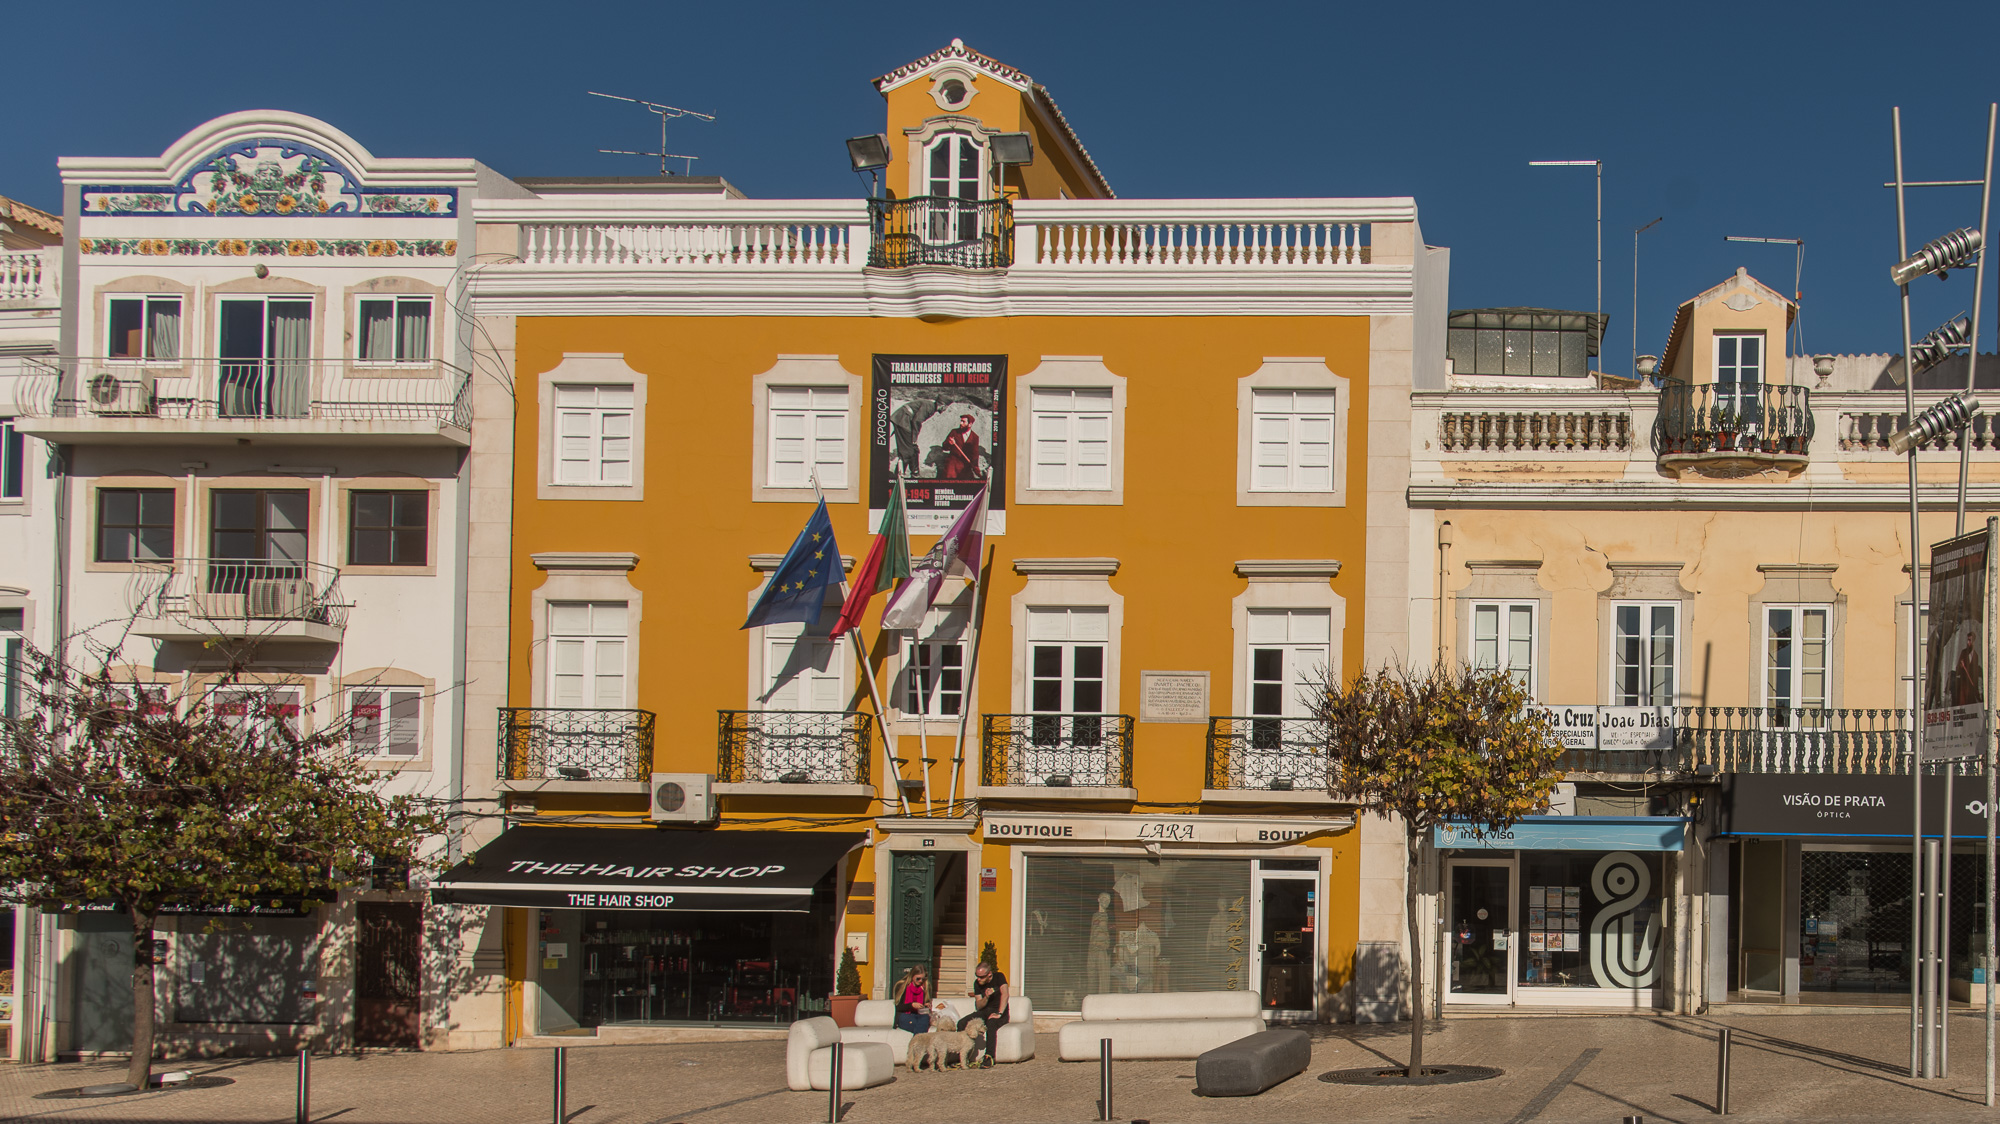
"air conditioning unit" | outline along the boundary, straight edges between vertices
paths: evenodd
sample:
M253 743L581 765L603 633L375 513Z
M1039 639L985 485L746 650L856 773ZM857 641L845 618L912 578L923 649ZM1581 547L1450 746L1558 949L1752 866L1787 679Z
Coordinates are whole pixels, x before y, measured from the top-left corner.
M651 800L650 819L661 822L705 823L715 819L716 813L712 792L713 776L708 774L653 773L650 785Z
M258 579L248 581L245 588L246 614L250 618L291 620L304 618L310 599L308 582L302 579Z
M151 374L143 371L121 372L100 371L89 379L85 388L91 411L99 416L151 416L154 412L154 382Z

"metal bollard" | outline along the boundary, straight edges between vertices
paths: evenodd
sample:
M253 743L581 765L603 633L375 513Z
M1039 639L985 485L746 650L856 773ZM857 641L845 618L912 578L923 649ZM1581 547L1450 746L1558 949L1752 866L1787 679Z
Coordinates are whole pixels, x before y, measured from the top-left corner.
M840 1113L840 1102L844 1060L844 1044L837 1041L831 1045L828 1124L838 1124Z
M1645 1124L1645 1118L1641 1115L1628 1115L1621 1118L1621 1124Z
M1111 1039L1100 1039L1100 1121L1114 1121L1113 1094L1113 1043Z
M1715 1115L1725 1115L1729 1114L1730 1053L1732 1032L1730 1028L1720 1028L1718 1042L1717 1083Z
M296 1118L296 1124L308 1124L310 1117L310 1046L301 1046L298 1061Z
M553 1051L553 1065L552 1072L553 1120L554 1124L566 1124L567 1119L566 1106L566 1047L555 1047Z

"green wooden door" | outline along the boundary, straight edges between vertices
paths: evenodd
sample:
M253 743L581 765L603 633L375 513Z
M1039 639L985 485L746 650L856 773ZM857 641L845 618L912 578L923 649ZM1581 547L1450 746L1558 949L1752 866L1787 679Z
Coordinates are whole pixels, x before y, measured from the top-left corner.
M894 855L892 891L890 899L891 919L889 935L889 981L892 985L907 967L922 964L933 975L937 968L929 963L933 952L935 924L934 880L936 855L926 853L898 853Z

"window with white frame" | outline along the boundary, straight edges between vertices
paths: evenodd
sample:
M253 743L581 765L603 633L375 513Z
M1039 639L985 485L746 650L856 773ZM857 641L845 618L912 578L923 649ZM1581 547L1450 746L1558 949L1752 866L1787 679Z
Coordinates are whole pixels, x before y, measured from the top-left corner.
M1613 602L1612 606L1610 705L1660 707L1675 705L1677 697L1679 604L1671 602Z
M916 642L905 644L905 660L899 683L900 708L905 716L923 715L932 718L957 718L961 714L965 695L966 646L965 637L967 615L962 611L934 611L926 619Z
M390 298L369 298L358 301L359 325L358 359L364 362L379 363L417 363L430 361L431 355L432 298L427 296L401 296Z
M18 607L0 608L0 719L12 719L20 716L22 706L26 670L24 665L25 639L25 609Z
M549 619L547 637L548 664L547 687L548 706L561 709L627 709L628 606L627 602L553 601L548 604Z
M925 238L930 243L971 242L982 234L982 213L975 203L983 197L984 148L973 137L962 133L945 133L931 141L927 150L927 192L932 198Z
M1100 714L1106 707L1106 672L1109 637L1109 608L1093 607L1030 607L1028 611L1029 711L1044 714Z
M807 711L838 712L846 710L848 692L844 665L836 642L821 636L807 635L801 623L768 626L763 630L764 690L756 702L759 709L770 711Z
M171 713L167 685L127 682L109 684L107 689L111 693L114 704L141 717L161 717Z
M1760 385L1763 381L1764 337L1762 333L1738 334L1719 334L1715 335L1715 391L1717 408L1732 410L1744 419L1761 404Z
M369 756L398 757L415 757L420 753L423 692L418 688L371 687L349 689L349 743L354 752Z
M1483 670L1499 670L1507 672L1533 696L1537 691L1535 671L1537 603L1533 602L1477 601L1471 604L1471 666Z
M215 714L224 724L238 732L260 736L272 736L281 725L295 735L301 733L302 693L298 688L284 687L236 686L215 689L211 697L211 705Z
M1245 697L1251 716L1302 717L1310 716L1310 692L1324 682L1330 658L1331 613L1324 609L1250 609L1247 617L1248 651Z
M770 387L768 391L767 487L810 488L815 477L822 488L839 489L848 486L849 393L846 387Z
M1768 605L1764 606L1763 651L1765 717L1768 724L1775 727L1819 728L1826 724L1825 710L1830 704L1830 640L1832 608L1825 605Z
M1334 488L1334 443L1336 396L1333 390L1285 390L1257 389L1254 393L1250 490L1273 492L1331 492Z
M1113 389L1109 387L1077 388L1035 388L1031 390L1032 463L1031 488L1055 490L1109 490L1112 486Z
M588 486L622 486L632 484L634 391L631 385L591 385L559 384L554 387L556 410L556 437L555 480L556 484Z
M112 359L140 361L147 360L170 360L179 358L182 312L182 298L178 296L111 297L107 303L107 330L105 355Z
M15 419L10 417L0 417L0 500L18 500L23 498L25 489L25 439L16 426Z

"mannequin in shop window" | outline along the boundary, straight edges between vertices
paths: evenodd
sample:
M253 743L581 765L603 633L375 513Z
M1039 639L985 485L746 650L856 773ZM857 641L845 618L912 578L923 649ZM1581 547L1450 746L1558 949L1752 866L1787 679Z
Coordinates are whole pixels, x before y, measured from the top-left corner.
M1098 910L1091 920L1087 960L1088 980L1087 986L1090 994L1105 994L1111 991L1111 948L1112 944L1109 908L1111 894L1101 892L1097 897Z

